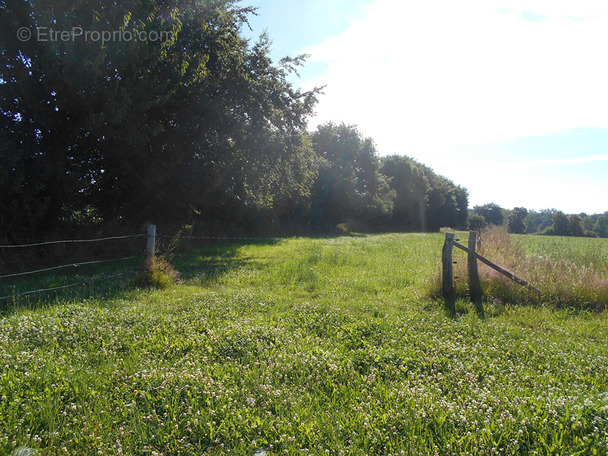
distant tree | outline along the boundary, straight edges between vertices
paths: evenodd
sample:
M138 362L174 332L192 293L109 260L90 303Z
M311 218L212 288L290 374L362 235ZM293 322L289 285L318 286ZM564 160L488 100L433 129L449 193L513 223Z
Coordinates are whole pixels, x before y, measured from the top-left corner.
M526 229L526 233L528 234L532 234L537 232L538 230L538 226L540 222L539 219L539 215L536 211L530 210L525 220Z
M515 207L510 213L507 219L507 231L511 233L518 234L524 234L526 231L526 219L528 215L527 209L522 207Z
M543 232L546 234L560 236L571 236L570 225L570 221L567 215L560 211L558 211L553 214L552 219L553 223L551 227L550 227Z
M380 159L380 171L388 181L391 189L394 193L393 202L393 210L390 222L390 229L398 231L426 231L425 219L428 181L428 177L423 165L406 156L392 155Z
M433 174L430 180L430 188L427 194L428 207L426 212L427 224L427 229L431 231L436 231L443 227L465 228L467 221L468 192L461 187L457 186L450 180L440 175Z
M598 236L605 238L608 238L608 216L606 215L600 215L597 219L594 229Z
M476 213L470 213L468 217L468 229L470 230L479 232L486 228L488 225L484 217Z
M553 223L553 217L557 210L555 209L544 209L539 212L537 216L538 224L538 232L542 232L549 228Z
M499 206L493 203L489 203L481 206L476 206L473 208L474 212L484 217L484 218L488 224L496 225L498 226L504 224L504 218L503 209Z
M456 185L448 179L435 173L429 168L406 156L392 155L381 159L380 171L390 183L390 187L394 194L394 206L390 224L391 229L402 231L435 231L444 226L466 228L468 201L468 192L463 188Z
M581 216L577 215L570 215L568 218L570 236L581 237L585 236L585 230L583 229Z
M597 216L589 216L586 214L580 214L580 215L582 219L582 223L584 230L590 232L594 232L596 224Z

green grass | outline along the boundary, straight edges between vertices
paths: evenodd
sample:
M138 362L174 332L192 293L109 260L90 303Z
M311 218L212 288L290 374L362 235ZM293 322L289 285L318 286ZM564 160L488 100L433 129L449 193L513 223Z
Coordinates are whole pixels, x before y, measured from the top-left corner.
M0 454L15 455L29 447L41 455L68 454L218 454L454 455L467 454L602 455L608 453L608 319L606 314L538 307L488 306L487 320L478 319L468 302L458 301L459 316L447 319L442 304L425 297L440 260L443 235L402 234L321 239L293 239L267 244L220 244L176 257L173 262L185 283L157 291L122 290L97 299L57 299L32 309L16 308L0 319Z

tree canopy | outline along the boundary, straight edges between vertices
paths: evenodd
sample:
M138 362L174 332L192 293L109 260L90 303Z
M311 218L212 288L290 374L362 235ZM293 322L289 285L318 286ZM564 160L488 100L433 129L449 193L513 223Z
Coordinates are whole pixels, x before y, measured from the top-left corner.
M474 213L481 215L485 220L487 224L499 226L504 223L504 216L503 209L498 205L494 203L489 203L479 206L475 206L473 209Z
M2 160L2 230L39 231L41 224L55 226L75 212L89 211L108 221L125 221L136 225L146 220L180 223L205 208L229 214L236 208L263 207L278 196L287 201L297 193L307 194L312 183L312 153L305 131L307 117L311 114L317 91L299 92L285 79L291 67L299 65L302 59L288 59L275 66L268 55L269 41L264 35L252 47L240 34L251 9L238 7L235 2L147 1L128 0L110 8L104 0L61 2L25 2L12 0L1 5L2 18L0 84ZM84 40L80 35L66 41L14 40L18 29L25 27L34 35L40 30L116 31L165 38L156 40Z
M391 189L394 193L394 207L390 222L391 229L395 230L418 231L435 231L442 227L466 228L467 219L468 193L464 188L457 186L451 181L444 177L436 174L429 168L406 156L395 155L382 158L380 172L388 179Z
M442 226L466 227L467 191L404 155L379 158L373 139L364 136L352 125L325 123L311 133L306 129L320 90L301 91L288 82L288 75L305 61L304 55L272 62L268 36L262 35L255 43L244 38L243 29L254 10L235 1L169 0L126 0L117 4L99 0L39 1L4 0L0 6L0 238L50 236L63 230L108 227L133 229L150 220L172 230L197 220L216 229L266 230L269 222L294 230L328 231L342 222L360 230L435 230Z

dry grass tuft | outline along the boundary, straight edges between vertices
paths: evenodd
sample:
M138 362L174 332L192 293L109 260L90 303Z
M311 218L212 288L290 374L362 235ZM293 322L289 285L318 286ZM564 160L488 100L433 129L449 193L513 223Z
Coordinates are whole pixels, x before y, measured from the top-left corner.
M135 278L134 283L137 287L144 288L152 288L165 289L176 283L181 282L180 275L178 271L163 257L155 257L152 263L152 267L149 269L145 269L139 272Z
M478 249L480 254L539 289L543 293L540 297L510 280L479 261L479 272L486 300L517 304L542 304L557 308L572 308L592 310L604 310L608 308L608 273L605 267L606 260L602 250L583 249L581 239L566 238L559 243L546 241L541 255L531 253L526 237L509 235L502 227L494 227L481 233ZM456 295L463 298L468 297L467 270L466 255L455 249L454 258L458 263L454 266ZM430 284L430 295L439 296L441 292L441 276L440 271Z

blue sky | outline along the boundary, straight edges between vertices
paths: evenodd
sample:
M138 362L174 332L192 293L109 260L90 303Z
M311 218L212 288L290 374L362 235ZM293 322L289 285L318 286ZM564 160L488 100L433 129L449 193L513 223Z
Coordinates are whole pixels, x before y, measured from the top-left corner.
M468 189L471 206L492 202L507 208L522 206L536 210L554 208L570 213L600 213L608 210L608 64L605 47L608 42L608 2L581 0L574 2L550 0L380 0L250 0L241 3L258 7L259 16L251 19L254 37L266 29L273 43L273 57L277 60L286 55L311 54L306 66L294 82L305 89L326 85L310 127L328 121L356 124L364 135L374 138L380 155L407 154Z

